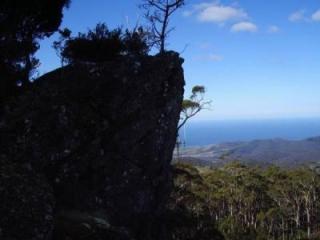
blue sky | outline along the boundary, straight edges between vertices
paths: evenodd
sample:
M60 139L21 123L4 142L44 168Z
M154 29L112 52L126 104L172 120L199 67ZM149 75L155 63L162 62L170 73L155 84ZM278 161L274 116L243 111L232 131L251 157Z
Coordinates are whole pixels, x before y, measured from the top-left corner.
M184 68L187 85L186 90L187 95L193 85L205 85L207 90L206 97L213 102L211 111L203 111L196 119L237 119L320 117L320 0L242 0L234 1L224 0L216 1L186 0L187 5L174 15L171 23L176 29L170 36L168 49L173 49L181 53L185 59ZM116 1L106 0L73 0L70 9L66 10L62 26L70 28L75 33L94 27L97 22L106 22L110 29L119 26L132 27L138 22L143 24L142 14L137 5L142 1L136 0L120 0ZM41 74L59 67L59 60L51 46L55 36L41 42L41 48L37 55L42 63L39 70Z

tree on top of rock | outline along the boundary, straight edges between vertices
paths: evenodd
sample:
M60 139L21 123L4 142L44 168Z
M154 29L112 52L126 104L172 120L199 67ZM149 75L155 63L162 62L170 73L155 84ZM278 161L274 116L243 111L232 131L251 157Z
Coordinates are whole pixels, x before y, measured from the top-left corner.
M54 48L59 52L61 57L65 62L70 63L78 61L87 62L103 62L113 60L121 56L138 56L147 55L149 51L149 46L147 43L147 34L142 27L135 27L132 31L128 30L124 32L120 27L110 31L105 23L98 23L94 29L90 30L86 33L78 33L78 37L70 37L70 32L66 29L60 32L61 37L59 41L54 42Z
M180 8L185 4L185 0L143 0L143 4L141 4L141 8L143 8L146 12L145 17L151 26L152 44L158 47L161 53L165 52L166 41L170 32L174 29L173 28L169 28L170 18L174 12Z

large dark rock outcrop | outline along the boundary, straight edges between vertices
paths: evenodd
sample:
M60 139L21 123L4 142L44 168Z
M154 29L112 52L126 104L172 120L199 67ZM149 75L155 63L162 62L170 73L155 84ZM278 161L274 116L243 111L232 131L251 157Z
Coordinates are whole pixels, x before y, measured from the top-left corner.
M176 130L183 94L184 79L183 78L182 60L176 53L168 53L164 55L138 59L122 58L108 63L100 64L78 63L52 72L42 77L33 85L33 89L8 105L4 120L0 126L1 135L0 140L1 157L7 161L18 166L25 166L44 179L44 185L52 190L52 200L55 204L54 211L48 218L54 218L55 224L53 238L62 239L67 235L72 238L71 224L77 224L77 217L80 225L88 230L95 229L92 222L100 222L106 229L110 229L122 239L129 235L137 239L154 239L161 238L161 227L156 220L161 216L171 188L170 162L176 138ZM36 197L47 191L44 187L38 188L36 184L33 190ZM24 238L8 237L6 239L47 239L48 235L41 238L30 235ZM36 222L44 218L40 214L38 220L30 223L29 229L37 229ZM31 183L32 176L26 176L27 189L33 187ZM6 201L6 195L0 195L0 202ZM18 211L23 219L28 212ZM21 197L17 192L14 202ZM6 178L0 174L0 183ZM74 223L64 222L72 218ZM41 203L38 210L43 212ZM4 226L0 220L0 230ZM3 215L3 208L0 208L0 214ZM13 186L20 183L20 178ZM19 222L19 218L12 220ZM14 226L10 231L15 231ZM21 194L33 194L29 192Z
M41 240L52 233L53 227L53 214L55 203L51 188L43 177L37 174L27 166L16 165L0 159L0 239L8 240L25 239Z

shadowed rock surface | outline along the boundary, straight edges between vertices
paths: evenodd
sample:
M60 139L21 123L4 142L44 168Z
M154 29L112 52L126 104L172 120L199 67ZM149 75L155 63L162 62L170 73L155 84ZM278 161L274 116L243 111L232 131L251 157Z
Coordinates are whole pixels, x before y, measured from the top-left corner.
M53 227L53 212L55 205L55 203L51 188L47 183L43 177L37 174L27 165L23 166L19 166L0 159L0 239L13 239L29 239L40 240L51 234Z
M176 138L176 131L183 94L184 79L182 65L183 60L175 53L169 52L162 56L144 57L139 59L121 58L112 62L101 64L79 63L48 73L33 84L33 89L8 105L4 120L0 126L0 146L2 158L11 163L28 166L31 171L44 177L43 183L52 189L55 203L55 212L49 217L64 216L55 218L54 239L78 239L85 236L74 236L70 233L60 234L68 223L62 222L71 217L67 213L73 212L82 219L92 219L89 221L78 221L80 225L88 230L89 239L161 239L161 227L157 220L163 213L172 186L170 167L171 160ZM97 227L92 220L109 223L114 234L119 233L119 237L109 237L104 233L103 238L95 237ZM14 238L9 234L5 239L47 239L48 236L38 237L34 234L24 238ZM29 229L37 228L36 222L41 220L43 216L35 216L34 222L30 221ZM33 176L26 176L26 186L33 180ZM0 195L1 202L7 201L7 195ZM7 225L0 221L0 229ZM20 211L22 217L29 212ZM18 230L12 227L11 234ZM18 217L12 224L20 221ZM4 181L1 175L0 181ZM35 185L34 191L38 191Z

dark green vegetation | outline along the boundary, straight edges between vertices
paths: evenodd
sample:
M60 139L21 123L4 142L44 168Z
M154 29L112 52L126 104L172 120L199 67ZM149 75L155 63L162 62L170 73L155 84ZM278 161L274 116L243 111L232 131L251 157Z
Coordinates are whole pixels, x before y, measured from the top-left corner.
M320 176L312 170L305 168L300 168L289 170L285 170L272 166L264 170L258 168L250 167L234 162L223 167L214 169L204 168L198 169L189 165L181 164L175 164L175 189L172 196L176 206L182 206L191 211L200 229L206 228L209 237L212 226L217 227L226 239L235 240L248 239L320 239ZM212 239L208 237L199 239Z
M56 41L54 45L55 48L61 56L63 62L70 63L79 61L100 63L113 60L122 56L134 57L145 56L149 53L150 48L147 42L148 36L141 26L131 31L128 30L124 31L120 28L110 31L104 23L99 23L93 30L89 30L88 33L78 33L78 37L70 37L71 31L67 29L60 31L61 36L60 41Z
M14 0L2 0L0 3L0 77L0 111L4 101L11 96L16 95L20 87L27 87L30 83L30 79L39 62L34 56L35 52L39 49L39 40L52 35L59 27L63 16L62 11L64 7L69 5L70 0L32 0L28 1Z
M214 220L210 213L210 206L202 195L207 192L208 188L202 177L199 173L197 169L191 166L179 164L173 167L174 181L174 186L170 196L169 202L167 205L167 217L165 220L172 240L217 240L224 239L223 235L218 231Z

